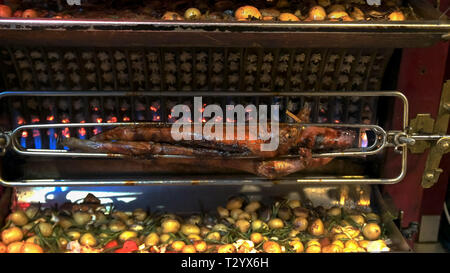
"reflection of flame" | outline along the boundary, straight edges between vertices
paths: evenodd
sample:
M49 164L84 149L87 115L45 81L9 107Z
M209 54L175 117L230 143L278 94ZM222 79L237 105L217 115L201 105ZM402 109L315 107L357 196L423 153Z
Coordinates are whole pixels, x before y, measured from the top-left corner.
M64 118L64 120L63 118L61 122L64 123L69 123L70 122L68 118Z
M67 127L62 130L62 135L67 138L70 138L70 134L69 127L68 129Z
M40 135L40 134L39 130L35 129L33 129L33 137L39 137Z
M106 122L109 123L113 123L117 122L117 118L113 116L114 117L112 117Z
M21 117L17 117L17 124L20 125L25 124L25 120Z
M22 137L25 138L29 137L28 136L28 132L27 131L23 131L22 133Z
M123 119L124 122L126 122L130 121L130 118L126 116L124 116Z
M340 123L341 121L336 119L335 121L334 119L334 123Z
M158 111L158 109L156 107L152 106L150 106L150 110L154 112Z
M346 198L345 195L342 194L340 197L340 199L339 203L341 206L345 205Z
M368 146L368 140L366 132L362 132L360 136L361 143L361 147L365 148L366 147Z
M80 135L81 136L85 136L86 135L86 131L85 128L80 128L78 131Z
M99 129L98 128L94 128L93 131L94 135L97 135L99 133Z
M35 117L33 118L32 119L32 123L36 123L40 121L39 118Z
M101 123L102 122L102 118L97 118L96 121L97 123Z
M360 206L364 206L366 207L370 206L370 201L369 199L365 199L361 198L358 202L359 207Z
M47 116L46 120L49 121L53 121L54 120L54 116L53 115L51 116Z

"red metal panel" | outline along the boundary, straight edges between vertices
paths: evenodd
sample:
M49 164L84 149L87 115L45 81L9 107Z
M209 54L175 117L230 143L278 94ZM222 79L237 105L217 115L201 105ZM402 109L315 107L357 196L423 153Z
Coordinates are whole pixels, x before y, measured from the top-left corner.
M404 49L402 55L402 60L399 74L398 89L406 95L409 101L410 110L409 119L413 118L419 113L430 113L432 117L436 117L446 70L445 71L448 54L449 42L441 43L429 48L415 49ZM441 189L446 185L445 177L448 177L448 168L444 167L446 173L442 174L442 179L436 189L424 190L421 186L421 180L428 153L416 155L410 154L408 160L408 172L404 180L397 184L384 187L384 191L391 195L396 206L404 212L403 226L406 227L410 222L415 221L419 222L422 211L422 204L431 202L442 208L442 203L438 203L444 198L445 190ZM385 170L387 170L385 174L392 176L399 167L399 162L388 162ZM393 123L393 128L400 128L401 122L401 115L395 115ZM402 107L398 102L395 106L395 113L401 113ZM428 194L432 195L435 201L428 201ZM387 156L392 157L392 151Z

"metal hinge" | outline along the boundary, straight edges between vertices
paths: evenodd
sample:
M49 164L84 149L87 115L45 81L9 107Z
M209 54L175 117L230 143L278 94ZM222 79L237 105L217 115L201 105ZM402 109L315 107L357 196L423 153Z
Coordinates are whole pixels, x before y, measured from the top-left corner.
M432 118L430 114L418 114L410 123L410 128L408 134L409 138L413 140L408 146L410 151L415 154L422 153L429 148L430 149L422 179L422 187L429 188L435 184L438 180L440 175L443 171L439 167L442 156L450 151L450 136L446 134L450 118L450 81L448 81L444 84L438 114L436 120Z

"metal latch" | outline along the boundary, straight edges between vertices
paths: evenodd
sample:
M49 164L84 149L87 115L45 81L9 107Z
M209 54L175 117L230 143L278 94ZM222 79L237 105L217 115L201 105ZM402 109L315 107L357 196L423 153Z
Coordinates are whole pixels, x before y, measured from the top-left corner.
M446 134L450 118L450 81L448 81L444 84L438 114L436 120L432 118L430 114L418 114L410 123L410 128L408 134L410 139L414 139L408 146L411 153L423 153L426 149L430 148L430 149L422 179L422 187L429 188L435 184L438 180L440 175L443 171L439 166L441 159L443 155L450 152L450 136Z

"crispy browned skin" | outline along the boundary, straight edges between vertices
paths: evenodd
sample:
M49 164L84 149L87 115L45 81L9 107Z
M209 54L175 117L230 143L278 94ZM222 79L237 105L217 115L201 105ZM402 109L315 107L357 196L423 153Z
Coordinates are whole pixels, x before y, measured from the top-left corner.
M86 152L97 153L120 154L131 156L143 156L150 157L153 155L175 155L198 156L226 156L226 153L221 151L199 148L193 148L161 143L138 141L133 142L131 141L118 141L114 142L108 141L99 141L83 140L75 138L69 138L61 141L61 145L68 147L74 150L78 150Z
M274 151L261 151L261 144L269 142L258 139L255 135L251 140L249 126L245 126L245 140L228 140L213 140L207 139L203 136L200 136L201 140L194 140L196 135L192 126L191 131L188 135L192 140L175 141L172 137L170 126L141 125L137 126L117 127L90 138L94 141L116 140L119 141L149 141L162 143L179 144L185 146L196 147L200 147L225 151L232 153L237 153L256 156L264 158L272 158L281 155L285 155L295 153L301 147L308 148L314 150L341 149L350 148L355 138L355 134L351 131L345 130L338 130L330 128L314 126L280 125L279 134L279 142L278 149ZM245 125L235 125L235 137L239 126ZM274 133L270 132L271 138L277 137Z

